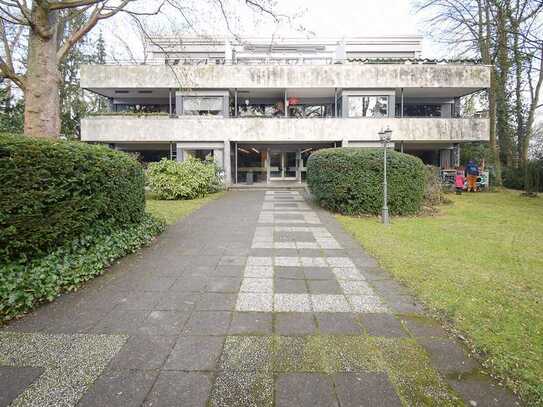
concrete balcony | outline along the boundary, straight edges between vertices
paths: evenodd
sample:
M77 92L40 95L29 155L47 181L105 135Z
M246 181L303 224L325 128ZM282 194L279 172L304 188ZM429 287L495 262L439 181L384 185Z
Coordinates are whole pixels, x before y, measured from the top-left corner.
M367 64L349 63L347 64L312 65L132 65L82 65L81 70L81 87L99 92L104 89L169 88L200 89L204 88L221 89L246 88L405 88L432 88L444 93L447 89L449 95L464 95L479 89L489 88L491 67L482 65L438 64L433 65L417 64Z
M489 141L489 119L455 118L382 118L377 119L331 118L300 119L290 118L252 118L188 117L172 118L165 116L104 115L85 118L82 121L82 141L111 143L150 142L180 142L184 141L199 142L233 141L244 142L275 142L283 143L328 142L340 141L349 143L378 142L378 131L388 126L393 130L392 139L398 141L424 143L456 143L476 141Z

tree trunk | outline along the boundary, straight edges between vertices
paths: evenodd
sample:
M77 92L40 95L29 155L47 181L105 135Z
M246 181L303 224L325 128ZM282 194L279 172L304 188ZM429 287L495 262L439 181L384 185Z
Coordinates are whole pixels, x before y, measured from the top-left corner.
M498 6L496 22L497 38L496 81L496 89L497 137L499 143L501 158L508 168L513 165L513 150L511 129L509 120L510 116L508 100L507 88L510 66L507 31L507 21L502 8Z
M33 16L37 26L29 31L29 35L25 98L24 133L34 137L46 137L55 138L60 136L60 100L59 96L60 78L57 60L57 39L54 13L35 5Z

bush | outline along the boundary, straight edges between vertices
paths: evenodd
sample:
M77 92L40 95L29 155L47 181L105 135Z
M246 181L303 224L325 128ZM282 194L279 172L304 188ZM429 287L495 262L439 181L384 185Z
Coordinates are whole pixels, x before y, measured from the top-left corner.
M187 161L180 162L164 159L156 163L150 163L147 170L148 184L152 191L156 193L158 198L168 200L201 198L212 192L216 192L221 189L221 185L220 168L216 165L214 161L204 161L190 157Z
M309 188L319 203L330 210L346 214L380 214L383 204L383 149L343 148L321 150L311 155L308 161L308 173L307 180ZM421 160L413 156L393 151L387 152L389 204L389 210L391 214L414 214L421 209L425 186L425 169Z
M145 212L144 176L142 167L135 159L124 153L114 151L104 146L90 145L78 142L57 141L34 139L19 135L2 134L0 138L0 234L0 259L12 259L22 256L28 259L44 255L65 242L71 240L98 222L107 222L113 225L122 225L140 222Z
M532 193L537 192L543 192L543 160L532 160L528 162L527 174L523 168L504 168L502 171L503 186L507 188L519 190L527 190ZM526 185L526 181L528 181L528 185Z
M424 200L424 204L429 207L434 207L444 203L448 202L443 191L443 187L442 180L440 176L440 168L429 165L425 167L425 179Z
M47 255L29 262L16 261L0 266L0 322L8 320L29 310L40 302L51 301L63 291L73 290L86 281L103 273L104 267L111 264L113 260L135 251L143 245L147 244L158 234L164 230L164 223L156 220L149 215L144 215L140 222L124 226L113 227L109 224L99 223L92 226L77 238L56 249Z

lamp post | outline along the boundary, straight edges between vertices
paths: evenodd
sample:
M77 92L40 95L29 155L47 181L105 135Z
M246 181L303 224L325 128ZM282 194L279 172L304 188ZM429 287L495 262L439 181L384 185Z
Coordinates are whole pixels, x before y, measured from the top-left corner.
M387 182L387 151L388 143L391 139L392 130L387 125L387 128L382 130L378 133L381 141L383 142L384 150L384 169L383 192L384 192L383 196L384 202L383 200L382 217L383 224L388 225L389 223L388 197Z

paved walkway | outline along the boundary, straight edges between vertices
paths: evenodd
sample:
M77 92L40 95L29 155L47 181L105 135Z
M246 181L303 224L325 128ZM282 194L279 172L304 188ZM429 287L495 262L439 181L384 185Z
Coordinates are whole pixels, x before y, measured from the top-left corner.
M308 204L299 192L265 191L259 192L230 192L170 228L153 246L122 260L103 276L88 283L82 291L64 296L0 330L0 405L12 405L119 406L377 406L432 405L512 406L517 401L478 372L478 365L434 323L422 316L422 307L375 263L329 214Z

